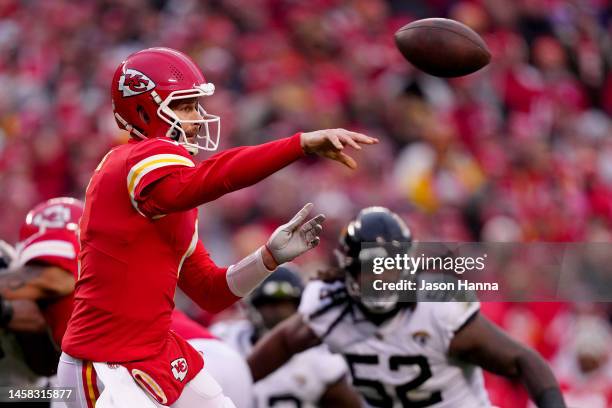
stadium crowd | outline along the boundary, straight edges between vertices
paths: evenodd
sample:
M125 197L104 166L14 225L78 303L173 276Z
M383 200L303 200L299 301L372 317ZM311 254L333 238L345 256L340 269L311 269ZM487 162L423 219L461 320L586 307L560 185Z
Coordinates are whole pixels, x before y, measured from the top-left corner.
M262 142L301 131L339 126L379 137L383 144L359 157L360 167L355 173L336 165L308 159L255 186L202 207L202 239L218 262L227 264L251 252L271 232L271 228L291 216L304 202L311 201L328 217L323 245L304 261L312 272L327 261L339 229L359 208L380 203L405 216L418 240L529 242L612 241L612 9L606 0L476 0L472 1L292 0L119 0L47 1L7 0L0 3L0 189L0 237L14 243L22 217L36 203L55 196L82 196L92 171L110 146L125 142L127 135L118 131L112 115L108 85L116 64L131 52L149 46L168 46L185 51L199 63L208 81L215 83L216 94L202 102L208 112L222 116L221 148ZM550 360L561 379L580 399L597 395L587 387L599 387L600 394L612 399L611 309L587 304L497 304L484 305L484 311L514 335L534 346ZM491 66L471 76L447 81L421 74L407 64L393 45L393 32L411 20L440 15L462 21L483 35L493 55ZM501 406L524 407L524 399L507 383L489 377L492 398ZM579 405L597 407L596 400Z

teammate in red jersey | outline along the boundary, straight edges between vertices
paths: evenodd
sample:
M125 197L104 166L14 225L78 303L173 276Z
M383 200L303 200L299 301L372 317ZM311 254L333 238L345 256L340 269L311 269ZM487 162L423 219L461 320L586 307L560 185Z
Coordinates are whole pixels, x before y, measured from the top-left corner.
M55 286L55 295L60 297L41 308L47 323L50 327L54 341L60 346L67 324L66 317L72 309L74 283L77 277L78 269L77 256L79 249L78 237L77 233L79 220L83 213L84 204L79 200L66 197L62 197L49 200L37 206L27 214L25 222L20 231L20 241L16 248L18 265L44 265L56 268L46 268L44 273L49 284ZM52 289L47 287L39 290L48 292ZM29 280L30 285L35 285L35 281ZM12 296L18 296L17 292Z
M120 64L113 78L111 91L115 116L120 127L130 132L130 143L112 149L96 169L87 189L85 211L80 224L80 270L75 292L75 307L62 343L63 354L58 369L61 386L71 386L77 382L83 367L105 385L97 403L97 407L134 406L233 406L204 369L202 358L187 342L168 329L176 284L200 306L212 312L225 308L250 292L281 263L288 261L317 245L323 215L305 222L312 205L307 205L292 220L275 231L267 244L248 257L228 268L220 268L214 264L197 235L197 207L224 194L253 184L309 153L330 158L355 168L355 161L342 151L346 145L373 144L377 139L340 129L309 132L257 146L229 149L196 165L190 156L200 149L215 150L218 145L219 118L204 111L197 98L213 94L214 89L190 58L180 52L165 48L152 48L133 54ZM87 406L80 400L71 405L76 407ZM135 384L149 392L144 394Z
M20 241L16 246L9 269L0 275L0 327L6 328L18 335L18 339L24 348L24 355L29 366L39 374L50 375L54 373L59 356L56 351L61 343L72 308L73 292L77 275L77 256L79 248L77 233L79 219L83 212L83 203L77 199L63 197L52 199L36 206L27 214L26 219L20 230ZM48 341L47 328L50 330L55 346Z

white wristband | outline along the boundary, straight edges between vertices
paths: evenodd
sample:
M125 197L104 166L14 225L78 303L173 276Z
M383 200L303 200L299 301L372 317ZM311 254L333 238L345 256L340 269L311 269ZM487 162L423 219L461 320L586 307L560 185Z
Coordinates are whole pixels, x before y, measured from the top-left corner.
M253 290L274 271L268 270L264 263L261 252L264 248L260 248L237 263L229 267L226 274L227 283L229 288L233 294L239 297L245 297Z

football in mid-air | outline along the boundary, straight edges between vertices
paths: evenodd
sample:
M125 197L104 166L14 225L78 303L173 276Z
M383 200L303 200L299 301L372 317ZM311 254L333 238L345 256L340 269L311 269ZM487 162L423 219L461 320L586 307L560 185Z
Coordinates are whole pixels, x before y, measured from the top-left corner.
M472 73L487 65L490 61L491 55L485 42L474 30L454 20L439 18L429 18L415 21L404 26L395 33L395 41L399 50L408 61L421 70L429 74L440 77L457 77Z

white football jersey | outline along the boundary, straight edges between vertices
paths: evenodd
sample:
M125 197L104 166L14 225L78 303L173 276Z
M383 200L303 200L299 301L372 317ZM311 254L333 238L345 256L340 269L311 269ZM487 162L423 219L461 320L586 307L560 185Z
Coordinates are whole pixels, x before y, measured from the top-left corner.
M347 374L347 367L341 356L331 354L324 344L310 349L296 355L280 368L262 380L255 383L254 390L258 408L272 407L277 408L301 408L315 407L327 388ZM247 358L253 347L252 341L255 328L248 320L228 323L220 323L212 327L211 331L217 336L221 338L229 345L235 348Z
M299 310L310 327L333 352L342 354L348 364L354 385L365 399L367 406L396 408L401 407L470 408L491 407L485 388L481 368L451 359L448 355L448 349L455 332L479 310L479 302L417 302L415 309L403 309L388 321L377 327L368 320L354 302L350 302L342 281L330 284L319 281L313 281L307 285L302 298Z

